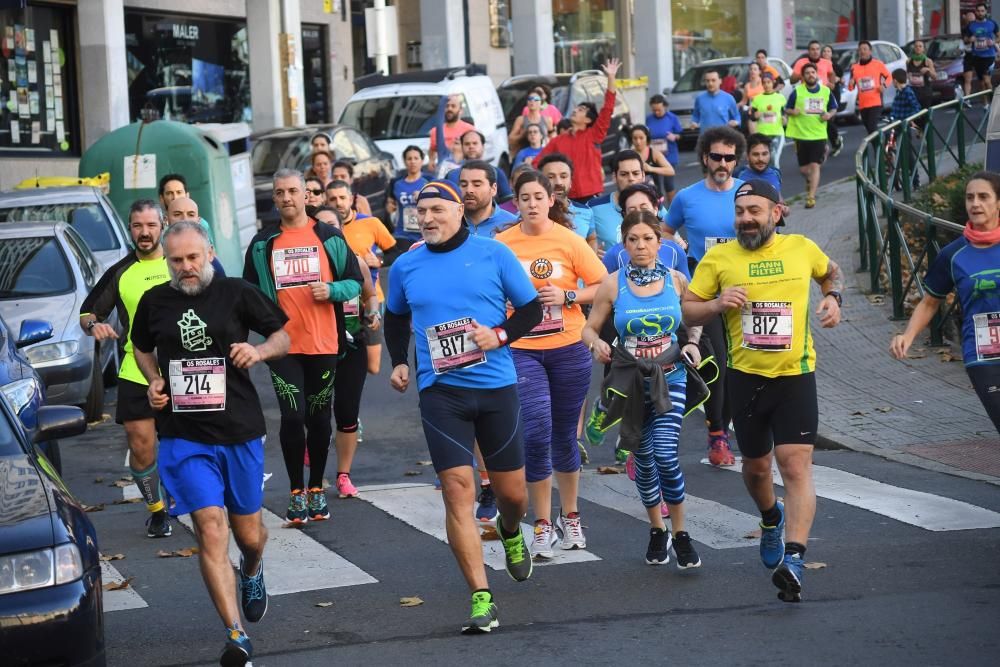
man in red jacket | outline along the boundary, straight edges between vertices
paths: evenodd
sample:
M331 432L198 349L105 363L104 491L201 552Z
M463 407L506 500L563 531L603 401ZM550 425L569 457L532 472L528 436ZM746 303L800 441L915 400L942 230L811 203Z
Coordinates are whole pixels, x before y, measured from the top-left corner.
M534 163L536 167L542 158L549 153L561 153L569 157L575 168L573 181L568 196L584 206L591 197L603 194L604 179L603 175L601 145L607 135L614 107L616 94L616 74L621 65L620 59L612 58L602 66L607 76L607 90L602 108L599 115L593 103L581 103L572 110L569 116L572 127L569 131L550 140L535 159Z

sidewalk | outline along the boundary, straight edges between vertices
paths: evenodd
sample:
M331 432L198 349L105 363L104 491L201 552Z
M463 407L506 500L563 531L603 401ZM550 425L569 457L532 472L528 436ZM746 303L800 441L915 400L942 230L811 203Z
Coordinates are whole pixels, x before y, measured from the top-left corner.
M1000 439L971 387L957 347L947 356L928 346L928 335L919 335L910 353L917 357L903 362L893 359L887 350L891 337L904 329L905 322L892 320L890 304L872 304L866 296L867 273L859 273L858 232L855 182L851 179L820 188L815 209L805 210L801 202L793 203L786 229L787 233L802 233L816 242L843 269L845 276L843 319L835 329L813 328L817 357L817 380L820 402L820 447L853 449L925 468L1000 484Z

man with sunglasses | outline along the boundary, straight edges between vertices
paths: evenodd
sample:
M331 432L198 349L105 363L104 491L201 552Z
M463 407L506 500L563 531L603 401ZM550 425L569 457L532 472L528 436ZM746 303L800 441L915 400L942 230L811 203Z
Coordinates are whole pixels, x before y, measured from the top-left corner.
M820 82L817 68L811 63L807 63L801 68L802 81L795 86L788 99L786 106L788 123L785 134L789 138L795 140L796 153L800 170L806 182L806 208L813 208L816 203L815 198L820 179L820 169L826 158L827 142L828 137L827 124L837 114L838 105L829 88Z
M716 245L732 241L734 237L734 199L736 190L743 182L732 175L745 150L746 143L742 133L730 127L718 126L707 129L700 134L697 150L705 175L704 179L679 191L669 209L664 230L671 235L683 227L687 229L688 254L692 272L708 250ZM714 354L719 368L719 377L705 406L709 435L708 440L709 460L712 465L733 465L735 461L729 443L728 426L730 422L730 413L725 390L727 349L722 318L717 316L705 325L701 339L702 359Z

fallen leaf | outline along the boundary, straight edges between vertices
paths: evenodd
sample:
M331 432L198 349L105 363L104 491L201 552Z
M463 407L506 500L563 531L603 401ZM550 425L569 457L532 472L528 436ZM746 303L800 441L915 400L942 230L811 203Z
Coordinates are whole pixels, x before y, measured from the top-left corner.
M624 472L624 468L613 466L600 466L595 470L599 474L620 474Z
M807 569L822 569L827 567L827 564L822 562L808 562L803 566Z
M423 604L423 600L418 597L400 597L400 606L405 607L412 607L419 606Z
M889 406L880 406L875 408L876 411L883 413L887 413L891 411L893 407Z
M103 585L103 589L108 591L121 590L125 589L130 587L131 582L133 581L134 577L130 577L120 582L110 582Z
M495 541L501 539L496 528L492 526L487 526L482 529L481 536L481 541Z
M885 302L885 298L883 295L871 294L866 296L867 300L873 305L883 305Z
M130 478L122 478L117 480L110 485L111 486L119 488L125 488L134 484L134 481Z
M119 553L117 554L108 555L102 554L99 557L99 559L106 562L111 561L121 560L125 558L124 554Z
M106 506L102 503L94 505L83 505L84 512L94 512L103 511Z
M105 478L99 477L94 479L94 483L97 484L103 483L104 479Z
M756 529L742 536L746 539L756 539L761 537L762 533L760 529Z
M864 416L866 413L862 411L858 410L851 413L851 416Z
M129 504L134 504L144 502L144 499L140 497L134 497L130 498L124 498L116 500L112 503L116 505Z
M421 460L416 462L416 465L423 466L430 466L432 465L432 461L428 460Z
M422 474L422 471L416 470L408 470L404 472L404 476L418 476Z
M941 352L940 355L940 361L945 362L950 362L961 361L963 358L956 356L949 352Z
M186 558L193 556L199 552L198 547L190 547L186 548L180 549L171 552L163 550L159 550L156 555L161 558L181 557Z
M326 602L320 602L315 604L315 607L324 608L329 607L333 605L333 602L328 601Z

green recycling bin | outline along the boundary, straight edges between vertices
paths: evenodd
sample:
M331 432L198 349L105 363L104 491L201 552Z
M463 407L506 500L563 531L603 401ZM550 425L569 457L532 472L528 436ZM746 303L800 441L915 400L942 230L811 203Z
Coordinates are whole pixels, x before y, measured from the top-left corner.
M136 122L108 133L86 150L79 163L79 176L110 172L109 197L122 219L127 222L129 206L137 199L151 199L158 202L158 184L161 177L169 173L180 173L186 180L190 196L198 205L200 216L209 223L216 253L228 275L242 276L243 259L235 217L236 206L229 153L224 145L194 125L159 119L148 123Z

